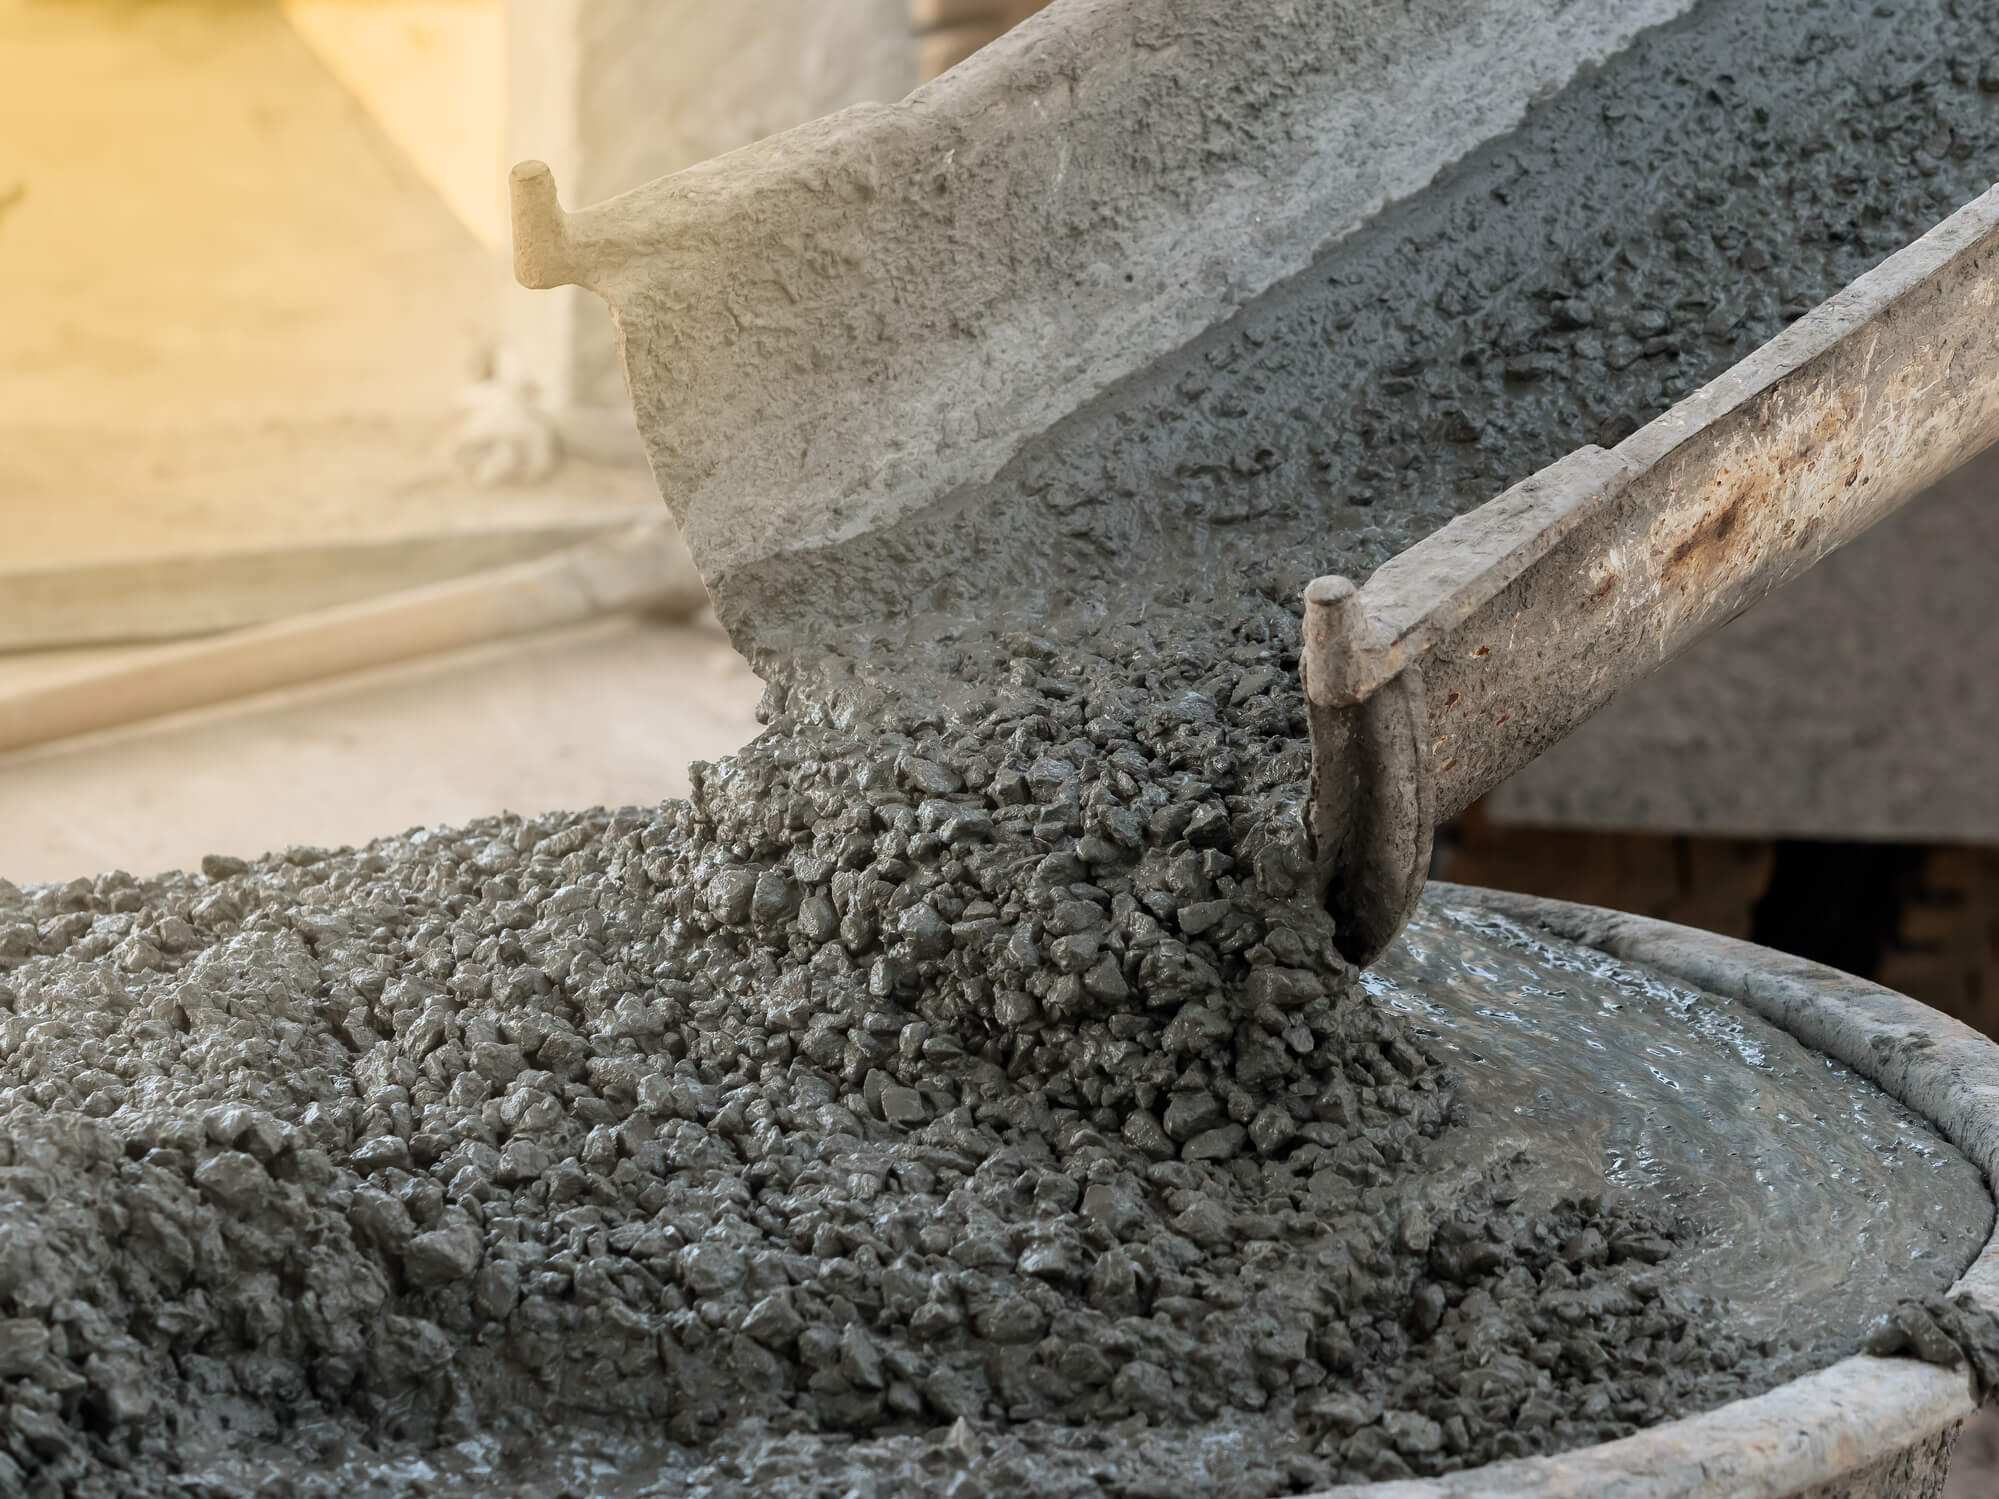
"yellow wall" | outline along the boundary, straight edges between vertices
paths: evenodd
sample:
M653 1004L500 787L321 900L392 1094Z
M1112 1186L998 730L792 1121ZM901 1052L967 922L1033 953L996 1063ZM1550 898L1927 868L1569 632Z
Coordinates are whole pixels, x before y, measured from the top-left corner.
M497 251L506 243L503 145L505 121L505 38L502 0L283 0L283 11L302 39L369 113L480 242Z

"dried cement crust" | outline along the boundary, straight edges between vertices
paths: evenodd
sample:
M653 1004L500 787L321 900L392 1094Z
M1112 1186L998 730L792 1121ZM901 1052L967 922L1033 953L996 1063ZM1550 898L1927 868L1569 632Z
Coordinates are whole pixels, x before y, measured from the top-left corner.
M1765 1394L1615 1441L1549 1458L1500 1463L1439 1479L1341 1486L1315 1499L1705 1499L1930 1499L1941 1491L1959 1426L1975 1405L1967 1375L1908 1360L1855 1356ZM1565 902L1437 883L1430 899L1501 914L1742 1002L1922 1114L1992 1178L1999 1154L1999 1045L1913 1000L1820 965L1675 924ZM1999 1306L1999 1240L1994 1240L1952 1289Z

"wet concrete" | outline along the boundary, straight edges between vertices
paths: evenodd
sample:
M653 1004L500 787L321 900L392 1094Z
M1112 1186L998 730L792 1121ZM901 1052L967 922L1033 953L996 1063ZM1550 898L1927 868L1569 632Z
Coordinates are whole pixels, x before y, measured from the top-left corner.
M992 484L960 491L889 532L727 577L719 606L740 640L773 664L832 656L835 682L878 672L905 678L926 652L946 680L979 680L1007 623L1078 650L1142 617L1141 636L1162 651L1207 632L1201 615L1244 587L1291 595L1303 579L1334 570L1360 577L1419 538L1584 443L1617 441L1991 184L1999 154L1999 74L1990 65L1999 17L1963 0L1852 7L1792 0L1777 5L1704 4L1561 93L1526 122L1332 250L1309 272L1031 444Z
M1359 571L1557 454L1649 414L1980 188L1999 109L1964 59L1994 55L1999 16L1940 2L1861 14L1809 4L1709 7L1554 100L1528 125L1149 381L1067 423L1001 481L875 543L734 585L721 601L770 671L769 733L660 808L512 819L139 881L123 875L0 894L0 1064L10 1157L0 1181L0 1373L10 1383L3 1482L87 1494L477 1491L644 1493L1270 1494L1573 1447L1759 1390L1860 1347L1868 1310L1936 1297L1986 1237L1993 1207L1972 1167L1914 1120L1732 1009L1488 923L1435 915L1365 983L1340 961L1306 883L1296 594L1316 570Z
M0 894L8 1148L0 1237L11 1478L84 1493L707 1494L842 1492L1143 1493L1203 1478L1244 1496L1459 1466L1605 1439L1772 1384L1859 1347L1868 1308L1940 1293L1984 1239L1993 1215L1975 1169L1907 1113L1738 1008L1490 918L1432 911L1362 988L1342 983L1316 912L1244 882L1210 900L1102 859L1085 878L1025 846L1013 807L1045 823L1049 806L912 786L961 762L908 756L891 783L849 793L879 831L862 842L838 815L779 845L768 826L853 760L779 764L796 741L774 737L661 810L500 822L139 882L126 877Z
M1977 1216L1960 1218L1967 1184L1959 1157L1918 1118L1756 1015L1585 948L1548 942L1500 916L1432 909L1361 983L1377 1003L1410 1021L1412 1036L1452 1070L1475 1121L1465 1135L1532 1129L1536 1168L1546 1181L1571 1180L1577 1196L1603 1187L1669 1206L1694 1228L1672 1273L1730 1308L1734 1335L1812 1346L1877 1316L1910 1268L1946 1281L1982 1241Z

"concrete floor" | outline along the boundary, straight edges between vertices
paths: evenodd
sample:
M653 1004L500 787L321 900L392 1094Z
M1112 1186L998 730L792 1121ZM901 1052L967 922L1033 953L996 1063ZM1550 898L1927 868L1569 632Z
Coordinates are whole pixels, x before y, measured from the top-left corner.
M123 868L139 874L195 865L208 851L248 855L293 844L340 846L413 826L460 822L497 811L647 804L686 793L688 762L721 757L754 736L757 682L717 629L617 618L578 629L337 680L102 735L0 756L0 876L23 884Z

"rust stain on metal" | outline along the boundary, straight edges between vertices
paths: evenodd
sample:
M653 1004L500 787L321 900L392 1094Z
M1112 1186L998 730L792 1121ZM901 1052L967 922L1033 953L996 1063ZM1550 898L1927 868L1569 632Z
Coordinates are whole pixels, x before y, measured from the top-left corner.
M1756 495L1753 490L1740 493L1722 509L1702 516L1691 533L1668 554L1664 569L1669 574L1687 570L1704 572L1714 569L1725 559L1727 543L1741 520L1744 508Z

